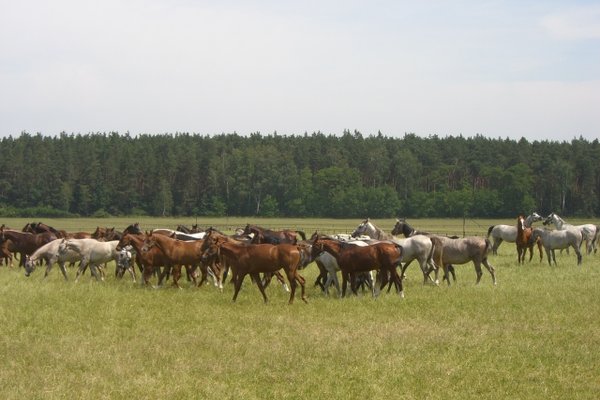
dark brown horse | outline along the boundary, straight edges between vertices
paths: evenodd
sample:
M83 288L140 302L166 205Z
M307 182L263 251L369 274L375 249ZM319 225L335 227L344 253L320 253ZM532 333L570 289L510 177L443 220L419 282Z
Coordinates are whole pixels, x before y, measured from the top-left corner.
M297 244L297 235L301 236L303 240L307 240L304 231L294 230L286 230L276 231L264 228L254 225L247 224L242 234L249 235L254 235L252 241L253 244L261 244L265 243L270 244Z
M272 274L283 268L286 273L291 289L289 304L293 304L297 284L300 283L302 300L306 302L305 291L305 279L297 272L301 261L301 255L298 246L290 244L281 244L277 245L267 244L241 244L217 238L209 243L208 248L204 253L203 260L207 262L214 257L222 256L226 258L234 271L235 283L235 289L232 301L235 302L246 275L250 275L258 286L265 302L268 301L263 283L260 277L260 273Z
M38 248L51 241L57 239L56 235L50 232L38 233L21 232L13 230L0 229L0 245L9 240L12 244L14 251L20 253L20 266L24 266L26 256L32 255Z
M525 257L528 248L530 254L529 261L531 262L533 255L533 246L537 243L540 254L540 261L542 261L543 257L541 241L532 239L533 227L527 227L525 222L525 218L523 215L519 215L517 219L517 228L516 245L518 257L518 263L520 264L525 262Z
M41 233L49 232L53 234L58 238L65 238L68 234L63 230L58 230L48 225L41 222L33 222L25 225L21 232L27 232L36 234Z
M400 265L402 256L402 247L396 243L382 242L376 243L366 246L357 246L335 240L318 238L313 242L313 251L317 254L321 252L326 251L335 257L342 273L342 297L345 296L348 281L351 281L351 289L356 295L357 293L354 283L356 274L362 272L367 272L373 270L380 270L385 273L389 274L399 291L399 293L403 298L403 290L402 281L397 272L397 267ZM383 283L379 289L383 288Z

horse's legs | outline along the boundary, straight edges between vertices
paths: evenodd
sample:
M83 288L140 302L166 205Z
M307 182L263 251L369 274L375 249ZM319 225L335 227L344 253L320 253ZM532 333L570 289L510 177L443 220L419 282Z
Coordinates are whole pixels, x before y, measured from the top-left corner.
M344 271L342 271L342 288L341 297L345 297L347 288L348 281L348 277L346 272Z
M494 267L490 264L489 263L487 257L482 260L482 262L483 264L492 276L493 284L496 285L496 280L495 271Z
M66 269L65 264L64 262L59 262L58 264L61 271L65 279L65 281L68 281L67 273Z
M178 283L179 278L180 280L181 274L181 270L182 266L181 264L177 264L173 266L172 271L172 278L173 282L172 285L180 289L181 289L180 285Z
M501 238L494 238L494 242L492 247L492 251L494 255L497 255L497 251L500 245L503 241L503 239Z
M473 260L475 268L477 278L476 279L476 284L479 284L482 276L483 275L481 267L481 261L477 260ZM448 279L449 281L449 278Z
M306 281L296 270L295 275L296 279L301 286L301 297L304 302L307 303L307 301L305 291L305 283Z
M90 262L90 264L89 265L91 274L95 277L96 281L104 280L104 278L99 275L98 270L98 266Z
M235 284L234 294L232 300L234 303L236 300L246 274L246 273L237 272L234 274ZM255 279L259 281L260 283L260 277L256 273ZM263 292L263 297L267 298L266 297L266 294L265 296Z
M79 267L76 274L75 282L78 282L78 280L81 274L83 274L87 268L88 264L88 260L86 259L82 259L80 262Z
M293 304L293 302L297 285L296 278L296 271L291 268L286 268L286 272L290 287L290 298L288 304Z
M577 256L577 265L581 265L582 261L582 255L579 249L574 245L573 246L574 250Z
M268 299L266 295L264 286L259 273L255 272L250 274L254 281L258 287L263 297L264 301L264 303L268 303ZM243 280L243 277L240 279ZM236 293L237 295L237 290Z

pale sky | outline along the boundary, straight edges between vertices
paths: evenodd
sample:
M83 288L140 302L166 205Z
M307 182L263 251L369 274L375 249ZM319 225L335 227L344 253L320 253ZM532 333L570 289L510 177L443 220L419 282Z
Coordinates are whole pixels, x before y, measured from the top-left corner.
M116 131L129 134L185 132L203 134L273 132L290 135L317 132L340 135L344 129L400 137L409 132L422 136L472 135L531 140L568 140L581 136L590 140L600 137L600 1L532 0L516 1L362 1L346 0L292 1L80 0L0 0L0 136L19 136L22 131L47 135Z

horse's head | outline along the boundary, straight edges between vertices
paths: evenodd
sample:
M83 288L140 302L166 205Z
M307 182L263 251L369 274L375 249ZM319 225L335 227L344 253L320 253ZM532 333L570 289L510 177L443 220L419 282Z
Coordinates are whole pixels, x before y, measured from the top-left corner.
M543 223L543 225L548 225L554 223L556 218L556 214L554 213L550 213L546 218Z
M58 252L60 255L64 255L66 253L72 248L72 244L70 240L66 239L62 239L58 247Z
M97 240L99 240L102 238L104 238L106 232L106 228L102 228L98 226L97 226L96 230L92 233L91 237Z
M214 237L210 240L204 240L201 247L202 254L201 257L201 262L207 265L213 262L216 258L220 257L221 245L227 241L224 237Z
M355 237L367 234L366 232L368 231L370 222L369 223L369 218L365 219L361 224L360 223L350 236Z
M25 276L28 277L29 277L32 272L34 271L36 267L36 263L33 261L29 255L25 255Z

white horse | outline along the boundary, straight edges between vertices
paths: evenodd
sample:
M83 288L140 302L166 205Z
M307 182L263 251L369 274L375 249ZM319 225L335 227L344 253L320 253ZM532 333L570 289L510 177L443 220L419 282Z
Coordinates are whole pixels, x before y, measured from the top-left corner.
M554 250L557 249L565 249L572 246L577 255L577 264L580 265L582 260L582 256L580 250L580 248L583 242L583 236L581 230L578 229L568 228L561 230L548 230L540 228L534 228L532 235L532 239L535 240L540 237L546 252L549 264L551 267L553 259L555 265L557 265Z
M76 252L81 258L81 262L76 275L75 281L77 282L81 274L86 270L89 264L90 270L96 280L104 280L104 276L99 276L97 269L99 265L113 260L117 260L120 252L115 249L119 242L118 240L105 242L101 242L95 239L64 239L59 245L59 253L65 253L70 250Z
M28 276L34 271L38 262L42 261L46 261L47 267L43 278L47 277L54 263L58 263L65 280L68 280L65 265L66 262L73 263L80 260L79 254L71 250L66 251L62 253L59 252L59 247L63 239L56 239L46 244L39 248L30 256L26 256L25 267L25 275Z
M550 213L544 222L544 225L554 224L557 230L562 230L574 228L580 230L583 237L586 243L587 254L590 254L595 249L596 245L596 238L599 231L597 226L593 224L574 225L566 223L561 217L554 213Z
M492 249L492 254L497 255L497 250L501 243L504 241L511 243L515 243L517 236L517 227L514 225L508 225L501 224L497 225L493 225L488 228L487 237L488 238L492 237L493 242ZM526 228L531 227L533 223L538 221L542 221L544 219L536 211L526 218L524 224Z

